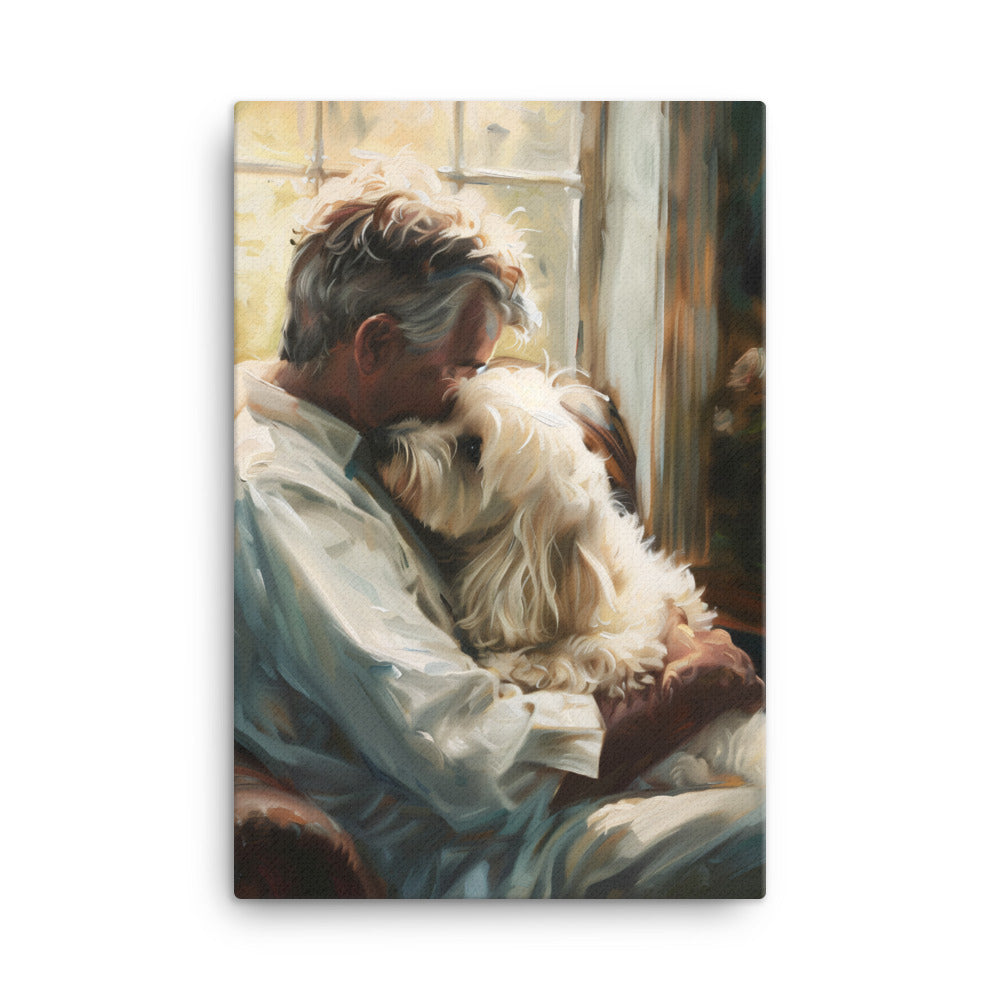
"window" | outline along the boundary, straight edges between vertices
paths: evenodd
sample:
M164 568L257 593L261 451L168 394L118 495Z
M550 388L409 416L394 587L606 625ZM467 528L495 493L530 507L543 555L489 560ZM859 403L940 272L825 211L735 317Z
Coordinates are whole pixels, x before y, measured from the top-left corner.
M235 359L273 355L278 343L284 311L283 281L291 258L293 231L323 179L346 174L359 154L391 155L406 147L450 184L479 186L493 209L529 230L527 268L531 295L543 315L542 329L530 345L521 349L507 333L498 350L538 360L546 353L560 366L574 365L579 323L579 241L581 193L580 154L585 112L580 102L243 102L235 112L236 205L235 276Z

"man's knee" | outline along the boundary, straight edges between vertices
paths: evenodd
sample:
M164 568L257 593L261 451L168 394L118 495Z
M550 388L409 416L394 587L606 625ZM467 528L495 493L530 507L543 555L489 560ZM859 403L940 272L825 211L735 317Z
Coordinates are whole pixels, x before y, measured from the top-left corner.
M664 897L682 895L733 895L744 899L745 883L761 880L751 872L763 870L764 790L751 785L670 794L652 794L622 798L603 804L588 815L582 830L565 856L565 875L573 896L606 895Z

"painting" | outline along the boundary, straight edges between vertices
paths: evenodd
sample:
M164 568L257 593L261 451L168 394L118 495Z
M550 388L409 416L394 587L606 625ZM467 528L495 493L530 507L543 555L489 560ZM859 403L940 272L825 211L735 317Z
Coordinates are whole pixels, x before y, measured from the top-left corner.
M238 898L762 898L765 891L765 558L764 513L765 367L765 106L751 101L240 102L234 117L235 792L234 887Z

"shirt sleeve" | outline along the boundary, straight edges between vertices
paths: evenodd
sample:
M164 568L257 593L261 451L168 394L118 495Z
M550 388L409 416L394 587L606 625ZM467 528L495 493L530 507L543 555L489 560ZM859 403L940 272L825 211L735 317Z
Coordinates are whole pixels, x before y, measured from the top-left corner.
M256 643L267 651L268 667L333 724L340 746L332 750L328 732L310 750L331 753L331 765L354 756L374 775L426 803L457 829L469 829L515 808L540 788L551 794L553 769L596 777L604 726L593 697L544 691L527 694L484 669L467 656L428 604L433 602L418 560L391 525L333 491L265 476L237 484L236 585L239 609ZM296 720L258 719L258 724L295 730L295 739L309 743L314 726L296 725ZM266 715L282 711L262 698L240 711Z

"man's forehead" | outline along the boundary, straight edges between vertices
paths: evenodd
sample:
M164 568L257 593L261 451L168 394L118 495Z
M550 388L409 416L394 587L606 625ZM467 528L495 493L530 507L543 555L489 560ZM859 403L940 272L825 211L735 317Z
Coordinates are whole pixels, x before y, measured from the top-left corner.
M484 337L490 341L496 340L502 328L500 311L494 302L485 295L473 295L460 312L456 326L456 332L460 338L467 342L479 340Z

